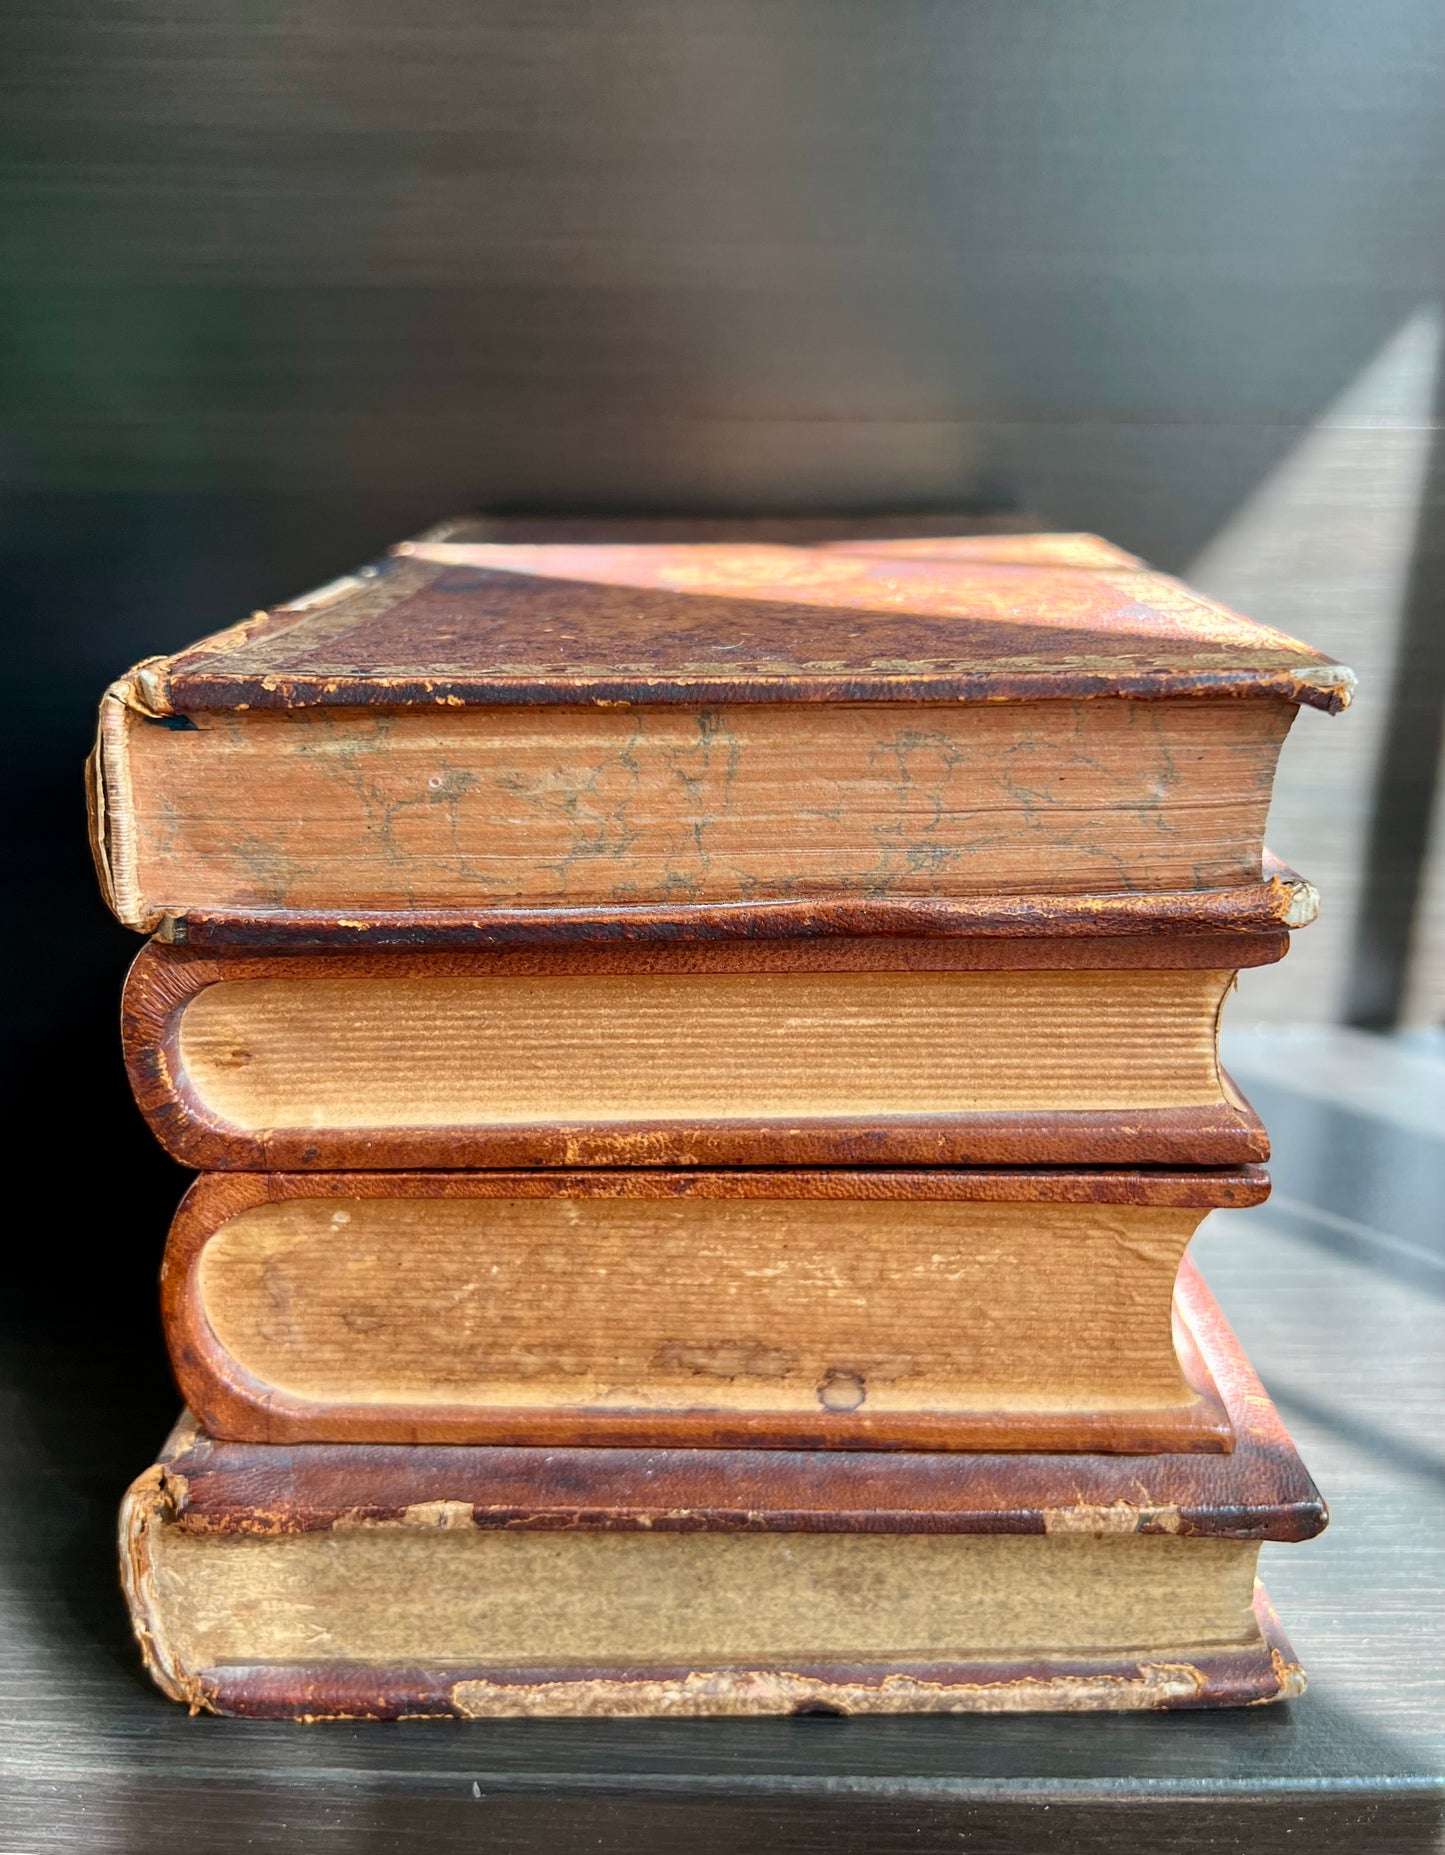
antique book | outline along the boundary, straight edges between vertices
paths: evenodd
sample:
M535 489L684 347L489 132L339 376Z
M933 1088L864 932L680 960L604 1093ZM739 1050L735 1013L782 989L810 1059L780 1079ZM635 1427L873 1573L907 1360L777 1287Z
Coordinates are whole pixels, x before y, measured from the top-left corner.
M1231 613L1090 537L1029 536L831 544L504 545L471 540L457 525L340 581L123 676L104 698L91 782L96 858L109 902L127 925L184 938L191 922L325 933L335 922L426 923L437 933L562 911L612 921L665 905L703 931L790 917L863 931L879 907L935 921L984 897L1068 898L1235 892L1262 884L1262 835L1277 752L1301 703L1335 711L1349 699L1351 674L1307 646Z
M1269 1191L1265 1173L1242 1171L646 1171L205 1175L190 1188L172 1227L161 1278L165 1332L183 1397L210 1436L238 1441L1147 1452L1231 1449L1235 1438L1192 1331L1187 1243L1210 1209L1258 1204Z
M1060 1455L261 1444L214 1442L187 1420L127 1497L121 1520L123 1578L145 1660L164 1691L198 1710L287 1718L458 1717L1161 1708L1257 1703L1301 1692L1302 1674L1254 1582L1260 1541L1309 1539L1325 1525L1325 1509L1269 1402L1203 1288L1193 1288L1190 1320L1239 1439L1232 1454Z
M132 1087L154 1131L173 1156L199 1169L266 1170L563 1165L1142 1164L1228 1165L1268 1157L1263 1127L1218 1066L1217 1022L1237 969L1278 959L1289 937L1280 930L1245 933L1038 934L579 942L410 952L229 950L152 942L137 959L126 987L122 1020Z

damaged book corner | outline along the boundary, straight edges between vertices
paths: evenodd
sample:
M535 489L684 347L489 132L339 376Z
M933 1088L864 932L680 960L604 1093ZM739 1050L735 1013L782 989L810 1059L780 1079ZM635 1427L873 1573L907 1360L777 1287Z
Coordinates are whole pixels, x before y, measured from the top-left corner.
M160 1688L197 1711L298 1720L1235 1707L1299 1695L1305 1677L1255 1577L1260 1542L1310 1539L1326 1508L1186 1250L1203 1217L1268 1195L1266 1130L1218 1062L1218 1018L1239 971L1280 960L1317 898L1263 846L1275 762L1299 707L1343 709L1352 676L1304 644L1227 611L1095 536L1007 533L795 544L507 544L463 518L316 592L131 672L105 693L89 783L96 867L114 913L147 937L123 998L124 1052L136 1098L161 1144L200 1173L175 1216L162 1273L163 1324L186 1415L124 1503L121 1570L141 1651Z

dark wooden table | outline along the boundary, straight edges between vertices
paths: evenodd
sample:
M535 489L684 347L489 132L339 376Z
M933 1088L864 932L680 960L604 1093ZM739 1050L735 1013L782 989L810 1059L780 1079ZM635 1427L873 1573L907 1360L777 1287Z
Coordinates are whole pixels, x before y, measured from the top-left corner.
M1313 1681L1294 1705L1199 1715L502 1724L297 1727L186 1718L142 1677L115 1589L111 1537L116 1499L159 1441L161 1386L145 1341L107 1350L23 1337L7 1350L0 1637L0 1852L148 1850L543 1851L853 1851L1358 1850L1380 1855L1438 1847L1445 1821L1445 1441L1445 1064L1344 1033L1239 1040L1231 1060L1276 1136L1276 1198L1263 1211L1216 1215L1196 1251L1334 1508L1330 1532L1309 1546L1266 1548L1265 1578Z

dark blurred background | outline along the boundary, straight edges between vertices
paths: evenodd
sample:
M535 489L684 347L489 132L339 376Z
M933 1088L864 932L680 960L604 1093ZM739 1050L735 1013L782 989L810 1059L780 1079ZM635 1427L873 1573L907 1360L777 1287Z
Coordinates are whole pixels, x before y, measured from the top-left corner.
M151 1272L182 1177L155 1151L126 1095L115 1036L118 983L135 944L101 909L87 861L79 772L101 688L123 668L325 579L444 514L674 516L1002 514L1099 532L1356 665L1363 695L1342 721L1304 714L1286 753L1271 841L1325 890L1325 919L1239 1001L1240 1021L1431 1030L1445 1011L1445 824L1435 803L1445 685L1445 471L1438 440L1445 175L1445 9L1428 0L659 0L659 4L203 0L53 0L3 8L3 508L8 1131L13 1173L75 1182L55 1217L11 1231L36 1287L10 1305L25 1318L138 1319L137 1371L160 1375Z

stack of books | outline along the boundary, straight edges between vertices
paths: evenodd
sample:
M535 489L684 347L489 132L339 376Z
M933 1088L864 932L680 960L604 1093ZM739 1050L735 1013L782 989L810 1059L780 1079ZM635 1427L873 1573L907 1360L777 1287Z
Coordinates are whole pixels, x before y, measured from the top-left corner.
M176 1215L162 1272L165 1331L189 1414L125 1502L122 1565L137 1632L156 1681L195 1709L297 1718L1171 1707L1252 1703L1298 1692L1302 1676L1254 1579L1260 1544L1316 1534L1324 1506L1185 1250L1205 1215L1267 1195L1265 1131L1218 1065L1217 1018L1239 970L1279 960L1316 898L1262 849L1275 760L1298 706L1343 707L1350 673L1086 535L1004 535L812 545L500 545L461 521L311 595L132 672L106 694L91 782L97 862L114 911L150 939L127 981L123 1035L136 1096L163 1145L201 1173Z

